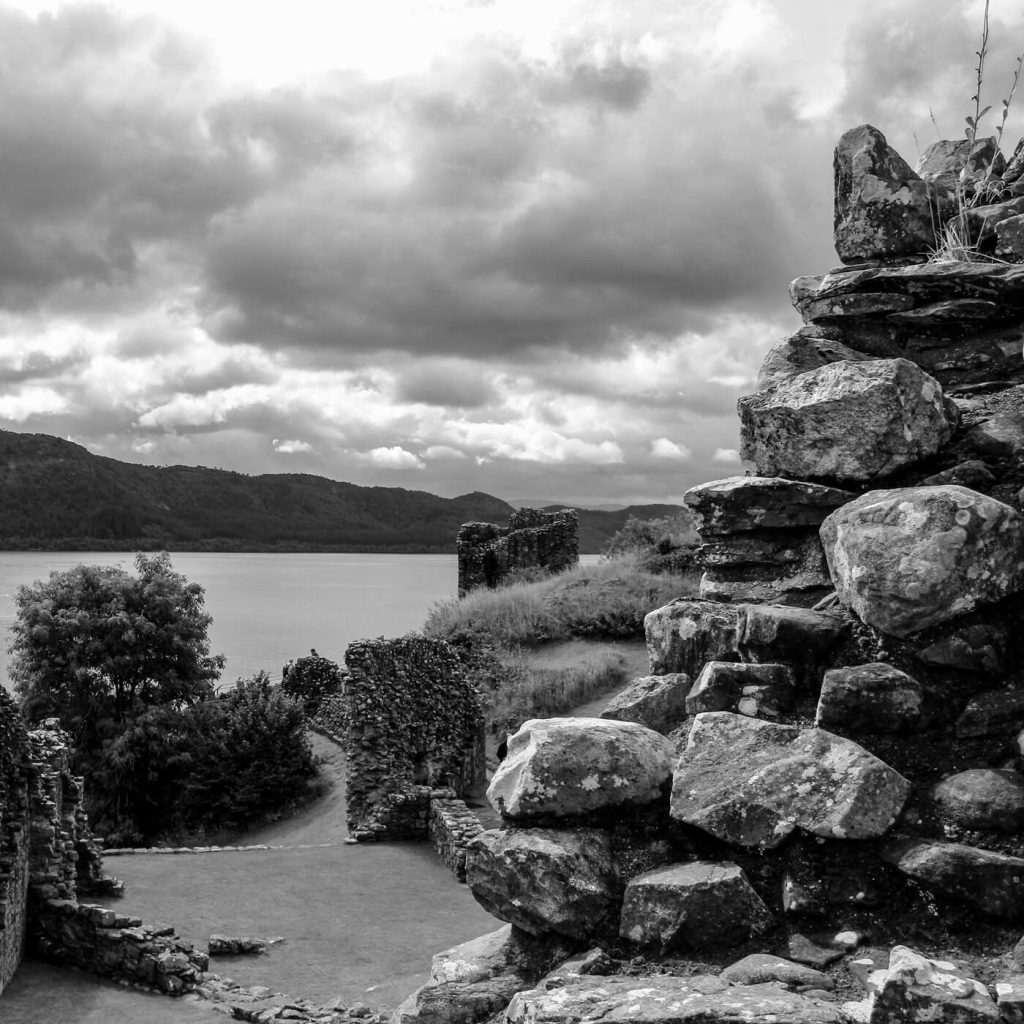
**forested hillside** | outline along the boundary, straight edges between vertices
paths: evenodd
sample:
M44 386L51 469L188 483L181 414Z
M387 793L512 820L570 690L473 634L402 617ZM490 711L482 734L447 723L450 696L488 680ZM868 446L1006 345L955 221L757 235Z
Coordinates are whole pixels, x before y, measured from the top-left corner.
M246 475L225 470L183 466L155 467L131 464L92 454L80 445L47 435L0 431L0 547L7 549L332 550L349 551L453 552L459 525L469 521L505 522L513 508L498 498L478 492L447 499L426 492L386 487L366 487L305 474ZM665 516L677 507L652 504L610 512L580 511L580 551L596 553L631 514L641 518Z

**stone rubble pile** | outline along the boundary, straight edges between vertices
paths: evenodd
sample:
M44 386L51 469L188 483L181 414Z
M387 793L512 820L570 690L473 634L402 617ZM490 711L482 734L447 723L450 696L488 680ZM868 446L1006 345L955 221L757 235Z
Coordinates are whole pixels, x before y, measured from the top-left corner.
M991 142L935 144L913 170L873 127L863 126L842 136L835 153L835 243L843 266L792 282L791 298L806 325L768 352L754 393L739 400L741 447L752 474L703 484L686 494L702 537L700 595L674 601L646 617L650 670L608 707L601 720L527 721L487 792L503 823L470 842L465 870L471 892L506 928L436 958L431 980L395 1014L398 1023L491 1020L503 1008L510 1024L721 1021L849 1022L1024 1021L1024 943L1013 952L1024 918L1024 441L1024 146L1007 164ZM954 262L936 255L936 227L953 214L966 189L979 254L994 252L1007 262ZM961 944L976 951L969 963L943 952ZM639 978L636 963L658 963Z

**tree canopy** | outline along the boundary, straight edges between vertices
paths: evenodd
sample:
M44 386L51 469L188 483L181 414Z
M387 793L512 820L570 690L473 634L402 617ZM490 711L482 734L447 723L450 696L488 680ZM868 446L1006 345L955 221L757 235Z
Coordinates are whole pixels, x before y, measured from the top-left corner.
M204 589L173 570L168 553L136 556L134 575L119 567L80 565L65 571L53 571L47 580L19 587L16 597L17 619L13 627L11 674L27 718L34 723L49 716L58 717L84 753L97 749L103 740L150 706L180 708L211 697L225 659L209 654L208 628L212 617L204 610Z

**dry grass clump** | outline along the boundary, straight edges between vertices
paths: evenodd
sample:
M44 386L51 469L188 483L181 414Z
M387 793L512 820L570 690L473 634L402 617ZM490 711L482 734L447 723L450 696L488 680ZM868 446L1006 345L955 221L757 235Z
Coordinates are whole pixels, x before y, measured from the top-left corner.
M577 637L624 639L643 636L643 616L674 598L694 593L698 575L677 576L650 573L639 566L635 552L531 582L516 582L495 590L476 590L462 598L437 603L430 609L424 628L425 635L451 640L478 634L501 646L514 647Z

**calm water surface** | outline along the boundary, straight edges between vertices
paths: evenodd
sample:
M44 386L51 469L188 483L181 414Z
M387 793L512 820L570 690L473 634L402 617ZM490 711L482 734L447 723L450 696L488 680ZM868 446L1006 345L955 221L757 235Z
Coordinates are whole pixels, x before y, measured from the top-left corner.
M432 603L454 596L457 586L457 565L455 555L349 554L173 553L173 568L206 589L206 610L212 615L211 652L224 654L228 660L221 681L228 684L262 669L279 682L283 664L290 658L304 656L314 646L320 654L341 663L347 644L360 638L399 635L420 628ZM15 619L14 597L18 586L47 578L52 570L64 570L81 563L121 566L133 572L134 553L94 552L0 552L0 680L7 684L9 628Z

